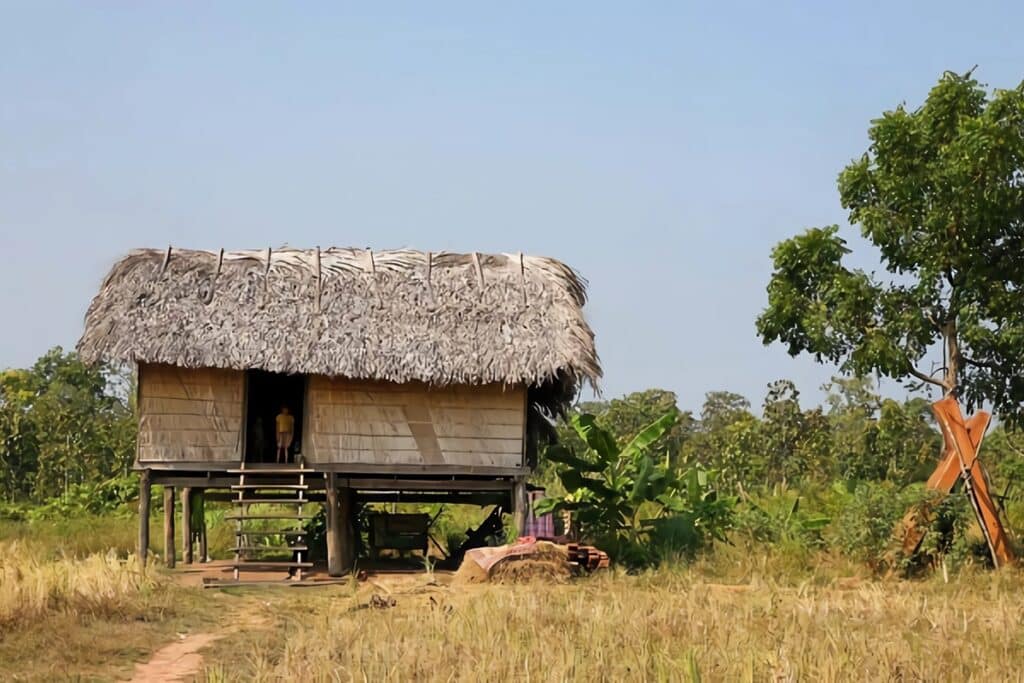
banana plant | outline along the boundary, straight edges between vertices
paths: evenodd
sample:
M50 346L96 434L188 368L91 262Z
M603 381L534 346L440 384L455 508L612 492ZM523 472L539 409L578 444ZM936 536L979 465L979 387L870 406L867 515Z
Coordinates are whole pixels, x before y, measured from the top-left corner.
M564 496L546 498L535 505L536 514L565 510L572 511L574 523L583 535L591 539L627 536L633 542L643 542L643 537L664 528L684 526L697 538L709 533L714 538L723 538L732 506L731 500L718 497L712 485L714 475L704 470L693 469L681 474L671 467L667 455L658 458L651 449L678 421L678 412L671 411L643 428L623 446L589 414L576 414L571 417L571 425L586 445L585 452L577 453L562 445L549 446L543 455L558 465L557 473L567 492Z

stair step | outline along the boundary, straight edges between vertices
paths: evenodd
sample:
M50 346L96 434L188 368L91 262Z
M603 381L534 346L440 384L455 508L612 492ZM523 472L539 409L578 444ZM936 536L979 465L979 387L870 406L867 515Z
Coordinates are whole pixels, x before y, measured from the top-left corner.
M272 514L238 515L225 515L224 519L235 521L258 520L276 520L280 519L287 520L298 520L313 519L316 515L300 514Z
M286 497L278 498L270 498L263 497L259 498L246 498L230 501L231 502L240 505L251 505L255 504L278 505L301 504L308 504L311 500L304 498L290 498Z
M304 490L308 489L308 485L304 484L283 484L261 483L250 483L246 484L236 484L231 486L232 490L278 489L285 490Z
M269 546L241 546L234 548L234 551L239 552L243 552L262 551L283 553L295 551L305 552L310 549L304 545L297 545L295 546L283 546L279 547Z
M285 536L306 536L310 534L306 530L294 529L288 530L279 530L275 531L265 530L250 530L236 531L235 536L242 536L246 535L253 536L276 536L280 535Z
M268 467L266 468L240 469L230 469L226 471L230 474L261 475L281 475L316 474L316 470L306 468L290 467Z
M308 568L313 567L313 562L275 561L244 560L231 563L229 566L241 571L280 568Z

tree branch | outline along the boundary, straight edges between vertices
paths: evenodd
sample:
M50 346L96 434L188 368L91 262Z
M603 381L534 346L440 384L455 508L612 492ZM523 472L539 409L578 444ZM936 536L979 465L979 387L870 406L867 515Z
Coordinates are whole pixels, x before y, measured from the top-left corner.
M916 378L924 382L929 383L942 388L947 391L948 389L947 385L943 382L932 377L918 370L912 366L908 366L910 374Z
M968 364L978 367L986 368L992 370L997 370L998 366L993 363L985 361L978 361L961 354L961 359Z

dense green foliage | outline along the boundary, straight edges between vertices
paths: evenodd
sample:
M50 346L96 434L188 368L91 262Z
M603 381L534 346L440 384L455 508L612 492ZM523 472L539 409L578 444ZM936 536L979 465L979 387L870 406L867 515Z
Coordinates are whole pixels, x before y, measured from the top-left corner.
M1024 421L1024 300L1019 293L1024 284L1024 85L988 94L971 75L945 74L919 109L909 111L902 105L871 122L869 150L839 175L839 195L851 221L876 248L886 272L883 278L843 264L849 251L836 226L815 228L779 244L773 252L774 271L768 286L768 305L756 323L763 342L782 341L793 355L807 351L820 361L838 363L853 376L877 374L916 383L931 383L964 397L970 405L991 404L1004 421ZM944 362L941 372L923 366L924 359L941 344Z
M835 378L826 387L826 405L804 408L794 384L784 380L770 384L760 410L755 412L744 397L727 392L709 392L698 419L687 413L653 436L645 450L665 481L681 482L694 471L712 473L716 499L737 499L728 540L736 544L770 545L808 560L811 552L834 552L880 570L905 569L946 559L957 562L985 557L980 537L972 532L972 515L964 495L953 495L940 505L920 557L899 557L893 533L905 513L913 506L931 502L931 495L922 485L935 466L942 443L925 400L916 397L902 401L881 397L867 379ZM588 402L560 428L561 446L550 450L535 478L556 500L573 501L583 477L609 478L580 426L613 441L615 447L599 445L608 452L621 453L636 433L632 426L651 420L676 404L671 392L650 389L607 402ZM1017 488L1024 474L1019 435L996 426L987 437L982 455L1007 510L1012 529L1024 524ZM621 490L585 494L612 511L627 503L638 465L618 463L624 472ZM643 529L641 524L627 524L628 515L619 515L620 527ZM607 536L608 523L590 537ZM565 472L574 467L580 475Z
M130 374L108 366L91 367L82 363L74 353L65 353L58 347L45 354L30 369L9 369L0 373L0 497L9 502L41 502L71 491L73 485L96 485L128 472L134 455L136 433Z
M718 494L713 485L713 475L698 466L683 470L672 465L667 454L652 453L651 447L671 432L678 421L678 413L673 409L641 429L621 446L610 431L598 425L593 415L584 413L571 415L570 424L586 448L575 451L563 445L552 445L545 450L545 459L557 464L557 474L566 493L542 500L534 507L537 513L568 511L579 534L600 543L627 565L644 565L673 553L693 553L713 539L725 540L735 500ZM609 417L617 417L614 409Z
M132 515L136 512L128 505L139 498L139 477L133 474L121 475L102 481L71 484L57 495L40 502L0 502L0 518L31 521L60 519L79 515ZM158 508L162 507L162 497L158 497L154 491L154 507Z
M770 385L758 415L744 397L727 392L708 392L698 420L686 412L650 446L651 452L663 454L675 468L698 466L719 473L719 488L738 494L776 485L826 484L836 480L891 480L900 485L925 479L932 468L942 440L933 425L927 401L915 398L903 402L879 396L869 380L836 378L827 387L827 406L803 408L795 384L783 379ZM673 393L651 389L607 402L587 402L580 411L595 414L595 424L622 442L637 432L632 425L652 422L665 412L666 406L676 411ZM577 453L586 443L568 423L559 427L560 444ZM560 486L548 462L542 462L538 480L547 485Z

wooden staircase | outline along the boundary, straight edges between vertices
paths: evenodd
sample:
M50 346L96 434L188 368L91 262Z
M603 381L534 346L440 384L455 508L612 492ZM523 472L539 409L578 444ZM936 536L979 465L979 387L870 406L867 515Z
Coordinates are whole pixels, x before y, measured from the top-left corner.
M314 566L308 559L308 547L303 523L315 515L304 514L303 506L308 504L306 476L315 472L305 468L301 460L295 465L282 464L277 466L241 465L240 469L228 471L238 475L238 483L231 487L236 494L235 512L225 518L236 522L235 560L232 564L234 580L239 582L244 572L283 570L300 581L303 577L303 570Z

